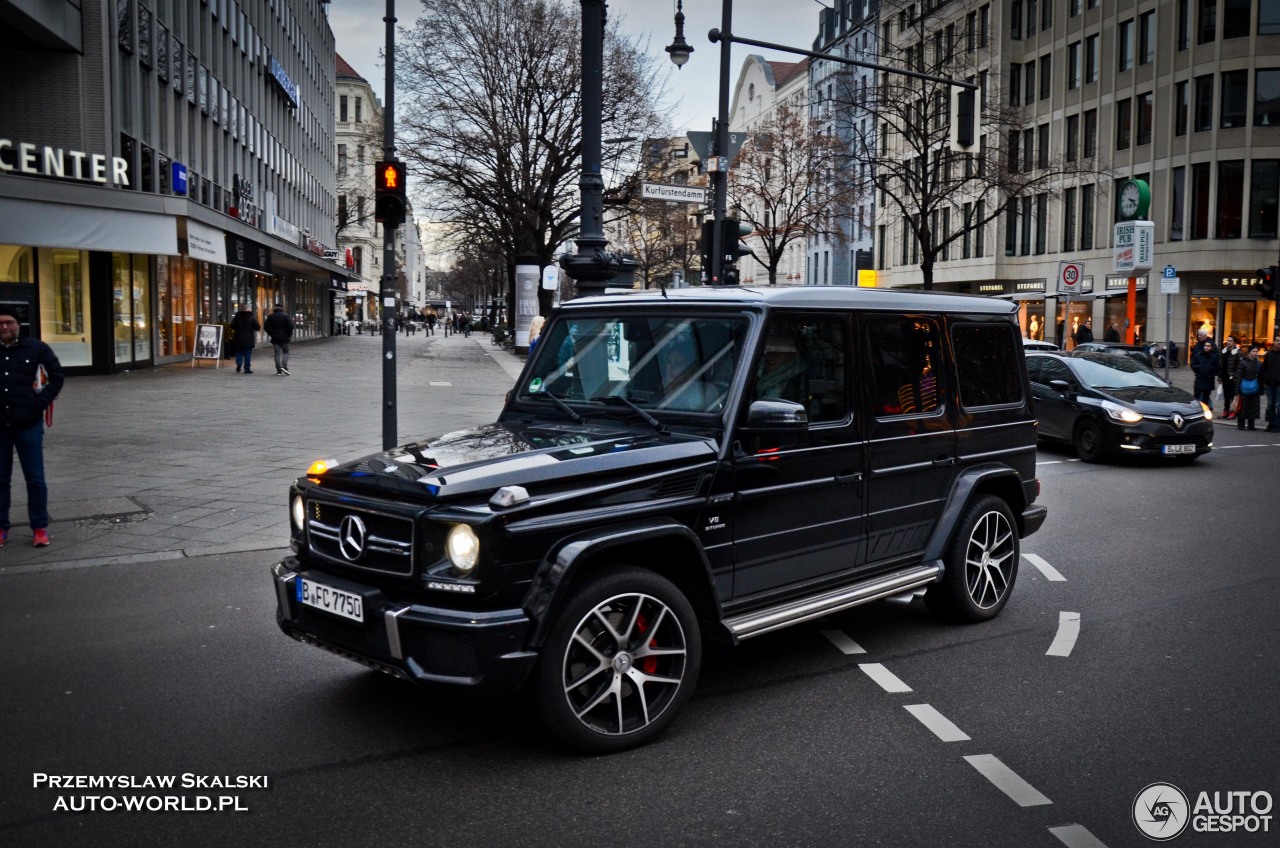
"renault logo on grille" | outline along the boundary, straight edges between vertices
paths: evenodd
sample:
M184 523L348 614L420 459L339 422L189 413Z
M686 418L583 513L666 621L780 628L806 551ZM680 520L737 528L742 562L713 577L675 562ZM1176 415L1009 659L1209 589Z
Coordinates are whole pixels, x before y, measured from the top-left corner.
M1172 424L1175 429L1179 430L1183 428L1185 421L1182 415L1177 413L1174 413L1171 418Z
M339 549L344 558L354 562L358 560L364 555L367 538L367 529L361 518L356 515L346 515L341 521L339 527Z

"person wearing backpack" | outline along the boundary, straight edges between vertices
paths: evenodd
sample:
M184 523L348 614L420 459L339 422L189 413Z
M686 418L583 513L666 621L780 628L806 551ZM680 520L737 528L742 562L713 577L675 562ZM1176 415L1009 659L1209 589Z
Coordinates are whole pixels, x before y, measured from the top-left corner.
M1260 401L1261 389L1259 377L1261 366L1258 357L1259 349L1255 344L1240 361L1237 373L1239 380L1239 392L1241 399L1240 410L1237 415L1237 428L1243 430L1256 430L1256 421L1260 414Z
M289 346L294 328L293 322L290 316L286 313L282 304L276 302L273 312L265 319L265 330L273 346L274 358L277 375L291 375L288 368L289 352Z

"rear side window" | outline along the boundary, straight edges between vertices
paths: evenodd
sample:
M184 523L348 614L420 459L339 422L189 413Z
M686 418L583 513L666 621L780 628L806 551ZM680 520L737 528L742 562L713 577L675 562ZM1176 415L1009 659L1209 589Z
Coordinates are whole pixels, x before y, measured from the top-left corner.
M883 417L930 414L940 411L942 403L937 371L941 362L941 335L937 322L930 318L906 316L870 316L867 321L869 347L868 352L873 377L872 410L876 417Z
M1015 337L1012 325L1005 323L993 324L967 324L955 326L951 332L955 353L960 403L965 408L1015 404L1022 402L1023 392L1019 369L1019 339Z

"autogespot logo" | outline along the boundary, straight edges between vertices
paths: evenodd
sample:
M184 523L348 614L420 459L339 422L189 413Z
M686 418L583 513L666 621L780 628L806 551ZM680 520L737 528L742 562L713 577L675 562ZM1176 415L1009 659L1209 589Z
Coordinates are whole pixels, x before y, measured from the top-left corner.
M1145 787L1134 799L1132 814L1134 823L1143 835L1155 841L1167 841L1179 836L1185 829L1189 820L1188 800L1185 794L1175 786L1167 783L1154 783Z

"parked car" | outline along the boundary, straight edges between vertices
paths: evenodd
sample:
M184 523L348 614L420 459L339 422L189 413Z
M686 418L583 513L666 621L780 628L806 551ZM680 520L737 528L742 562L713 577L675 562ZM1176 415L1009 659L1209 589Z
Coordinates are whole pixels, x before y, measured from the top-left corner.
M1191 394L1168 383L1133 358L1121 354L1084 351L1069 354L1035 353L1027 355L1027 366L1035 400L1040 438L1071 443L1082 461L1099 462L1105 455L1119 453L1144 454L1193 460L1211 450L1213 433L1212 413L1209 407L1196 401Z
M1148 346L1122 343L1118 342L1093 341L1079 344L1073 349L1072 353L1080 353L1097 352L1118 354L1131 357L1150 369L1154 369L1155 365Z
M1031 339L1023 336L1022 340L1023 346L1026 351L1038 350L1049 351L1059 351L1059 346L1049 341Z
M272 567L279 625L288 636L420 685L500 693L527 687L550 732L568 745L591 752L614 752L650 741L669 726L695 686L707 639L730 644L875 600L918 596L943 617L965 622L989 621L1008 603L1017 575L1021 539L1040 528L1047 510L1037 504L1036 429L1013 305L989 298L829 287L697 288L575 299L555 310L496 423L346 462L316 464L289 492L292 555Z

